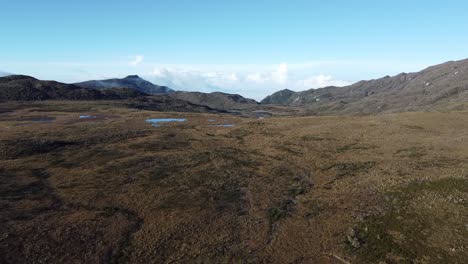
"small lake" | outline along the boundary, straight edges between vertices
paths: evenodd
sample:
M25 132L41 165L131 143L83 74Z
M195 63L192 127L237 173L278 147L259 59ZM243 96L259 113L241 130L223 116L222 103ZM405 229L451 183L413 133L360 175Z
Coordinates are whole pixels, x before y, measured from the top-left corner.
M96 116L90 115L80 115L79 118L82 119L87 119L96 118Z
M152 126L156 127L160 127L160 123L173 122L184 122L187 120L183 118L157 118L153 119L148 119L144 122L152 124Z

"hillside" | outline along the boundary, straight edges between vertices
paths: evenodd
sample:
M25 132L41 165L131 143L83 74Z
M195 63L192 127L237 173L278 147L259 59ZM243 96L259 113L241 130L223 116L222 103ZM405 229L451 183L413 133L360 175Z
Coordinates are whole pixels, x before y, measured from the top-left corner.
M0 100L30 101L41 100L91 100L114 99L124 99L137 97L146 95L144 93L126 88L117 88L104 91L82 88L74 85L66 84L54 81L42 81L29 76L19 75L11 75L13 76L0 77Z
M130 75L122 79L118 79L96 80L87 81L74 84L84 88L91 88L100 90L112 88L123 87L133 89L144 93L151 94L157 94L174 92L173 90L165 86L159 86L152 83L141 78L137 75Z
M255 100L242 97L241 95L234 94L230 94L218 92L207 93L195 92L176 92L170 94L170 98L171 97L187 101L194 104L203 105L207 106L211 108L222 109L234 109L240 107L244 105L256 105L258 104Z
M127 107L132 108L143 110L155 111L168 112L185 112L208 113L226 113L225 109L219 108L210 107L206 105L198 104L194 103L184 100L165 95L157 95L153 96L139 97L128 101L126 104Z
M417 73L404 73L391 77L387 76L379 79L367 81L361 81L352 85L343 87L329 87L298 92L294 92L287 90L280 91L265 98L261 103L288 105L305 107L316 113L363 113L367 114L385 112L423 111L440 110L450 110L465 109L468 98L468 59L459 61L453 61L430 67Z
M283 105L288 104L288 99L295 94L295 92L291 90L287 89L286 89L279 91L274 93L274 94L268 96L261 101L262 104L278 104Z

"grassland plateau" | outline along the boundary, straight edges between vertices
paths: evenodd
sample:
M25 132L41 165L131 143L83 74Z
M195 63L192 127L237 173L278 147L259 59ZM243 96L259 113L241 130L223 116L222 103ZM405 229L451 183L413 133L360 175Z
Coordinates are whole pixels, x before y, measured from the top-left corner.
M103 101L46 101L42 102L5 102L0 105L0 257L2 263L466 263L468 257L468 112L399 113L374 116L346 116L272 117L261 119L249 116L215 113L158 112L132 108ZM184 123L165 123L158 127L151 126L144 120L159 117L186 118ZM216 124L230 124L235 126L223 127Z

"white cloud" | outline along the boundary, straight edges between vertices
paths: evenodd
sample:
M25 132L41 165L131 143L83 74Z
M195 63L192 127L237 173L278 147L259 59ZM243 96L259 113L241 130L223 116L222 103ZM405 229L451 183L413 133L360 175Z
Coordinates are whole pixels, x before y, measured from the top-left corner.
M335 79L330 75L319 74L319 75L309 77L305 79L297 81L297 84L298 88L302 88L307 89L307 87L310 88L316 88L330 86L345 86L350 84L352 83L348 81L338 80Z
M238 81L239 79L238 75L235 73L231 73L228 77L229 80L234 81Z
M280 84L285 84L288 78L288 65L285 63L281 63L279 66L275 71L271 73L272 80L279 83Z
M166 85L176 90L210 92L218 90L223 90L223 84L229 79L215 72L210 72L192 71L183 69L175 68L156 68L148 78L151 82L152 81L157 84ZM228 77L233 77L229 75Z
M130 65L135 66L136 66L142 63L144 59L144 56L142 55L136 55L135 57L134 55L134 59L130 62Z
M220 71L215 71L207 69L199 70L169 67L158 67L153 70L151 75L146 78L157 84L166 85L176 90L197 91L207 92L220 91L230 93L235 93L258 100L262 99L266 96L276 91L287 88L298 91L328 86L342 86L350 84L350 82L336 79L330 75L320 74L310 74L302 68L298 67L290 70L289 65L285 63L279 64L281 65L265 67L261 71L241 70L234 72L224 69Z
M152 73L152 75L156 77L160 77L164 76L164 69L154 69Z
M254 82L261 83L267 80L266 79L261 73L254 73L252 74L247 75L247 79L252 81Z

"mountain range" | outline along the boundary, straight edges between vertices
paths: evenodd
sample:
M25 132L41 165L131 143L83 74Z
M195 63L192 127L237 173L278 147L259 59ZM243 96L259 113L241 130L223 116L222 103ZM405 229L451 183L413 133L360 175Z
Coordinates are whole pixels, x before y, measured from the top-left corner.
M74 84L67 84L54 81L46 81L23 75L12 75L4 77L0 77L0 100L7 101L31 101L54 100L81 100L85 101L98 100L124 100L123 104L131 108L151 110L155 111L198 112L225 112L232 107L234 109L236 105L245 104L257 105L254 100L246 99L239 95L234 95L219 93L205 94L189 92L176 92L160 93L152 95L141 92L138 85L139 83L148 88L147 82L134 77L126 78L137 81L127 87L110 88L94 87L90 86L86 88L81 87Z
M156 85L143 79L137 75L130 75L121 79L93 80L73 84L81 87L102 90L119 87L124 87L137 90L152 95L159 95L164 94L173 98L185 101L194 104L207 106L216 109L223 109L225 110L235 108L243 104L248 104L255 105L259 103L252 99L248 99L236 94L230 94L218 92L209 93L195 92L175 91L168 87Z
M42 81L29 76L19 75L12 75L4 77L0 77L0 100L34 101L41 100L109 100L133 98L146 95L146 94L130 88L114 88L100 91L95 89L84 88L71 84L67 84L54 81Z
M259 103L252 99L245 98L240 95L236 94L230 94L219 92L206 93L196 92L175 92L168 95L174 98L187 101L192 103L201 105L205 105L212 108L219 109L229 110L230 109L235 109L243 105L248 105L255 106Z
M121 79L116 78L112 79L100 80L92 80L78 83L74 83L74 85L85 88L91 88L101 90L112 88L116 88L123 87L133 89L144 93L151 94L155 94L170 93L175 91L169 88L170 87L156 85L139 77L138 75L130 75L126 77Z
M443 111L468 109L468 59L457 61L452 61L430 67L419 72L411 73L402 73L392 77L388 76L378 79L363 81L344 87L328 87L297 92L286 89L277 92L263 99L260 104L255 101L236 94L229 94L218 92L208 93L175 91L165 86L156 85L135 75L130 75L122 79L95 80L72 84L68 84L52 81L42 81L29 76L15 75L0 78L0 100L105 100L153 97L144 101L145 108L166 108L161 106L156 107L150 106L151 102L169 105L175 103L180 111L184 105L190 104L192 109L201 106L222 111L243 109L258 110L270 109L275 106L287 107L297 109L306 114L370 114L391 112L432 111Z
M274 104L303 107L314 113L359 113L364 114L386 112L424 111L439 110L449 110L464 109L468 100L468 59L459 61L452 61L437 65L415 73L402 73L392 77L388 76L378 79L366 81L361 81L345 87L327 87L319 89L312 89L300 92L295 92L287 89L275 93L262 100L261 104Z

